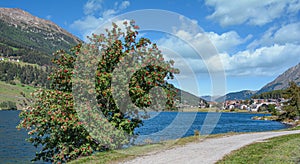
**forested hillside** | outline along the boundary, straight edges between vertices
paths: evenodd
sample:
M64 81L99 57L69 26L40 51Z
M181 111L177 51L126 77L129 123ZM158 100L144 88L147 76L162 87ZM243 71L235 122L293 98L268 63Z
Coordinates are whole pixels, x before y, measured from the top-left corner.
M63 50L67 51L82 41L52 22L47 20L41 19L32 15L29 13L20 9L6 8L0 8L0 75L1 73L0 79L1 83L0 88L0 109L16 109L16 106L24 100L24 96L29 97L29 93L33 91L36 88L42 87L46 88L49 87L49 82L47 78L52 67L56 67L50 62L54 58L53 54L58 50Z
M50 68L48 67L41 67L37 65L33 65L25 64L21 65L21 64L16 62L0 61L0 73L1 75L0 80L11 84L15 84L16 82L14 81L19 80L21 84L25 84L33 86L42 87L46 87L50 84L49 83L47 79L47 74L50 70Z
M62 49L67 51L72 47L81 42L78 38L69 33L52 22L47 20L41 19L30 14L29 13L19 9L0 8L0 56L7 57L14 57L24 62L42 65L50 65L51 63L52 54L56 51Z

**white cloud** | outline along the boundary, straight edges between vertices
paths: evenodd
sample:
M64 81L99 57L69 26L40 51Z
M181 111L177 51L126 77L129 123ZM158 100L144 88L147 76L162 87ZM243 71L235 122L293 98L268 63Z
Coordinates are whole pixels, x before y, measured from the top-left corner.
M48 15L47 14L46 19L50 20L52 17L52 15Z
M130 2L128 1L122 1L122 2L119 7L119 10L123 10L127 8L128 6L129 8Z
M76 29L82 34L83 38L84 39L94 31L102 24L107 20L111 18L120 12L125 9L130 5L130 1L123 1L119 3L116 2L112 8L108 9L104 9L102 5L104 0L90 0L85 4L83 9L86 16L78 20L76 20L71 24L71 28Z
M105 10L102 15L103 18L108 18L116 14L117 12L119 12L114 9L107 9L109 10Z
M251 34L245 38L241 38L236 31L230 31L219 35L219 34L212 32L203 32L199 31L197 32L196 28L191 28L185 21L185 26L181 27L180 29L178 28L173 32L174 36L169 35L160 39L156 41L160 49L162 49L164 54L166 54L166 59L173 59L175 62L175 67L178 67L182 73L178 76L186 77L185 73L191 72L189 67L191 67L194 73L204 73L208 71L208 66L210 71L222 71L222 64L217 52L226 53L234 49L239 45L242 44L250 38L251 38ZM189 26L189 31L184 27ZM213 60L215 62L209 62ZM164 51L167 49L169 51Z
M289 6L288 6L287 10L289 13L293 13L297 14L297 13L300 9L300 0L290 0Z
M251 44L249 44L248 48L253 49L262 46L270 46L275 44L279 44L282 45L287 43L296 44L300 44L300 37L299 39L300 33L300 23L292 23L283 26L280 28L272 27L268 29L260 39L258 39L254 40Z
M171 48L172 47L178 52L183 53L191 58L190 54L194 53L193 52L193 51L190 44L189 43L193 43L196 47L199 47L203 49L208 45L206 44L211 44L215 46L217 51L222 53L224 52L228 52L235 48L239 45L244 43L246 41L252 37L251 35L250 35L245 38L241 38L235 31L231 31L224 33L220 35L216 33L212 32L207 32L203 33L201 32L193 34L185 30L180 30L175 33L175 37L169 36L162 38L161 39L157 41L158 45L162 45L162 46ZM208 41L211 43L206 43L203 41ZM184 43L184 41L187 41L188 43ZM180 39L185 39L183 40Z
M274 19L282 17L285 13L292 14L297 14L300 9L300 1L298 0L286 1L288 0L247 0L243 1L231 0L206 0L206 5L214 8L214 12L206 18L219 22L223 26L236 25L245 23L253 25L263 25L273 21Z
M72 28L76 29L82 33L83 37L85 37L89 35L91 34L91 32L98 28L100 24L101 25L104 21L103 18L97 18L94 16L89 15L82 19L74 21L71 25ZM85 39L87 38L83 38Z
M159 47L166 56L166 59L173 59L175 62L175 66L181 70L181 74L176 77L180 79L189 78L189 74L208 73L208 66L214 71L222 71L223 68L228 76L272 76L280 74L286 69L297 64L300 60L300 45L295 43L274 44L257 48L253 50L246 50L240 51L234 54L227 53L225 50L229 48L233 48L244 42L249 37L242 39L237 33L232 31L219 35L214 32L193 34L183 30L178 30L174 37L168 36L157 41ZM207 57L199 56L196 52L189 43L192 43L204 50L208 43L202 42L206 34L215 46L223 51L217 55L212 55ZM285 29L295 29L294 25L290 27L285 27L277 31L274 36L281 36L280 33L284 33ZM226 36L231 37L230 41L226 42ZM283 39L292 40L295 38L288 38ZM184 41L178 38L184 39Z
M292 23L294 24L289 24L285 26L284 26L277 31L276 32L274 35L274 39L276 43L281 43L279 44L288 43L300 43L300 23Z
M249 35L245 38L241 38L238 34L238 33L234 31L231 31L224 33L220 35L216 34L218 33L210 32L206 33L207 37L211 40L212 44L214 44L219 52L221 53L226 52L230 52L236 48L236 46L237 46L244 43L251 38L252 38L252 35Z
M260 75L269 76L276 75L284 71L285 69L297 64L300 60L300 46L295 44L291 44L279 45L275 44L275 45L267 47L263 47L259 48L252 52L248 50L242 51L235 54L231 56L227 54L220 54L221 59L227 74L232 76L247 75ZM213 60L209 61L213 63Z
M91 15L96 14L94 13L98 11L102 8L103 0L90 0L85 4L83 10L84 8L84 14L87 15Z

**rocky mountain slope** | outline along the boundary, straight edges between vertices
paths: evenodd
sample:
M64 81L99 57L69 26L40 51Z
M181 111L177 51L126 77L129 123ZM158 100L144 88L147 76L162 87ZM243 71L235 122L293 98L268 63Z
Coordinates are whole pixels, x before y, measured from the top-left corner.
M46 65L50 63L51 54L57 50L61 49L68 50L72 47L81 42L81 40L74 36L51 21L42 19L32 15L29 13L20 9L6 8L0 8L0 58L16 57L22 61L22 63L30 63L42 65ZM206 102L196 96L187 92L178 89L179 91L176 98L180 103L185 104L192 106L199 106L199 101ZM17 72L12 69L7 67L0 67L0 73L5 72L10 69L10 72ZM9 99L6 93L0 92L0 95L7 98L7 101L11 101L16 102L16 99ZM4 79L4 81L2 77L1 81L10 82L15 79ZM12 97L20 96L19 93L15 93ZM35 73L34 70L30 72ZM18 64L16 63L9 63L12 64ZM10 87L14 87L13 85ZM29 76L30 74L26 75Z
M243 100L251 98L253 95L257 95L262 93L276 90L280 90L285 89L289 86L289 82L292 81L296 82L299 86L300 84L300 63L295 66L290 68L286 71L280 75L274 80L271 82L267 84L259 90L257 91L251 91L247 90L236 92L232 92L225 95L225 98L224 97L224 96L217 99L216 101L221 102L224 100L235 100L235 99L239 100Z
M60 27L53 22L36 17L27 12L20 9L8 8L0 8L0 84L0 102L6 102L18 103L24 101L22 93L25 93L27 98L28 94L29 88L40 87L46 87L48 83L47 76L49 72L51 63L52 53L61 49L68 51L72 47L76 46L81 40ZM33 91L34 89L29 90Z
M197 107L200 105L207 105L207 101L204 99L188 92L177 88L178 91L176 97L175 95L175 99L179 101L182 104L190 106Z
M227 95L221 97L215 100L218 102L221 102L225 100L243 100L250 99L252 95L253 96L256 92L257 91L244 90L242 91L237 92L233 92L226 94Z
M295 82L299 85L300 85L300 63L299 63L295 66L290 68L282 74L277 77L277 78L260 89L257 93L257 94L269 91L278 90L284 89L288 87L290 81L294 81Z
M42 60L41 57L46 58L50 55L57 50L62 49L67 50L79 43L81 39L79 39L49 20L45 20L32 15L29 13L20 9L12 8L0 8L0 56L22 56L31 55L26 58L39 58L35 61ZM35 63L32 60L31 63Z

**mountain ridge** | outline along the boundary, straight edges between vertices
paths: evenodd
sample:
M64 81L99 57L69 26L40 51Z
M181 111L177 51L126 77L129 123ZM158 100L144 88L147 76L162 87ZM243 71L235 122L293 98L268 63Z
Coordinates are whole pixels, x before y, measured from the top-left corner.
M265 92L276 90L280 90L288 88L289 84L289 82L293 81L299 85L300 83L300 61L298 64L290 68L283 73L281 74L276 78L272 81L267 84L258 91L257 94L259 94Z
M39 18L23 10L16 8L0 8L0 54L1 62L0 72L3 76L1 80L5 77L10 80L4 80L8 83L14 80L13 78L4 72L9 69L13 70L12 67L6 66L10 64L13 65L17 65L17 62L9 61L2 61L3 57L9 59L11 56L12 58L19 57L24 62L42 65L47 62L38 63L35 61L28 62L23 60L28 54L34 54L28 57L31 58L35 58L39 61L42 60L38 57L44 56L45 60L51 62L50 57L53 52L62 48L67 51L74 46L82 41L67 31L57 25L51 21ZM198 106L199 102L203 102L201 98L183 90L179 89L175 99L180 103L185 105L194 106ZM32 85L38 79L34 78L27 84ZM28 71L26 72L34 73L34 71ZM45 44L40 44L40 42L45 42ZM10 101L17 102L12 100ZM58 42L55 40L59 40Z
M67 31L57 25L51 21L36 17L25 11L17 8L0 8L0 56L8 57L12 56L20 58L22 61L34 64L45 65L51 64L52 55L55 51L59 50L63 50L67 51L71 48L82 42L81 40Z
M46 87L50 84L46 77L50 71L53 64L50 60L54 58L52 54L58 50L64 50L67 52L73 47L82 42L80 39L68 32L51 21L39 18L23 10L15 8L0 8L0 72L1 76L0 79L1 83L0 92L1 97L0 99L0 103L5 101L15 103L23 102L24 97L21 93L26 93L26 98L31 97L28 93L28 88L42 87ZM8 87L12 91L6 91Z
M14 27L21 26L22 29L26 28L26 25L29 25L29 23L33 23L31 25L32 27L43 28L50 28L57 32L63 33L77 41L80 42L81 40L73 35L69 32L59 26L53 22L52 21L43 19L35 16L31 14L30 13L18 8L0 8L0 19L4 20L6 23L16 26Z
M291 67L284 72L278 76L272 81L268 83L259 90L258 91L244 90L236 92L231 92L215 100L218 102L222 102L222 100L243 100L251 98L253 95L257 95L262 93L276 90L280 90L288 88L289 84L289 82L293 81L300 85L300 61L298 64L292 67Z

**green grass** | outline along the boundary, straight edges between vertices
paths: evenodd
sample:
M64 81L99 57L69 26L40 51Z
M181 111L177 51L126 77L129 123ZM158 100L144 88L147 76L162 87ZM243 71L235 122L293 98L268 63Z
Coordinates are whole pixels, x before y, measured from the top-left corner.
M233 152L222 159L218 164L240 163L251 164L262 163L283 164L296 163L300 163L300 134L291 134L293 135L288 135L274 138L270 139L265 142L256 143L242 148Z
M264 142L255 143L235 151L217 163L221 164L242 163L248 164L249 163L276 163L280 164L289 163L300 163L300 134L293 134L274 138L267 140ZM133 146L127 149L115 150L107 152L99 152L87 157L83 157L76 160L69 162L72 164L80 164L84 163L89 164L105 164L118 163L126 161L137 157L142 156L148 153L153 153L180 146L183 146L189 143L194 143L201 142L205 138L216 138L225 136L229 136L238 134L240 133L227 133L223 134L219 134L204 136L194 136L183 138L177 140L173 140L165 141L160 143L144 145L137 146ZM290 128L293 130L296 130L300 128Z
M99 152L94 154L90 156L80 158L76 160L69 162L72 164L80 164L84 163L89 164L105 164L118 163L126 161L137 157L142 156L148 153L154 153L180 146L183 146L189 143L195 143L200 142L205 138L215 138L224 136L228 136L237 134L239 133L227 133L223 134L218 134L202 136L192 136L179 139L175 140L170 140L158 143L137 146L133 146L129 148L125 149L109 151L110 152Z
M16 64L22 66L27 66L25 65L33 66L38 68L42 67L37 64L34 64L21 61L21 60L18 62L13 61L9 61L9 58L2 57L4 58L4 62L8 62Z
M29 98L31 91L32 93L35 89L36 88L26 85L23 86L19 83L18 83L15 85L13 85L0 81L0 102L9 101L16 102L16 103L20 102L23 98L23 96L19 93L24 92L27 98L28 96Z
M159 143L136 146L133 146L129 148L126 149L116 150L105 152L99 152L87 157L80 158L76 160L69 162L72 164L80 164L84 163L91 164L89 163L98 164L117 163L132 159L146 154L151 152L152 153L172 148L178 146L182 146L188 143L196 142L200 141L202 137L196 136L190 136L192 137L188 137L176 140L171 140Z
M9 46L8 45L4 43L0 43L1 45L8 46L10 48L12 48L13 51L16 51L20 49L12 46Z

